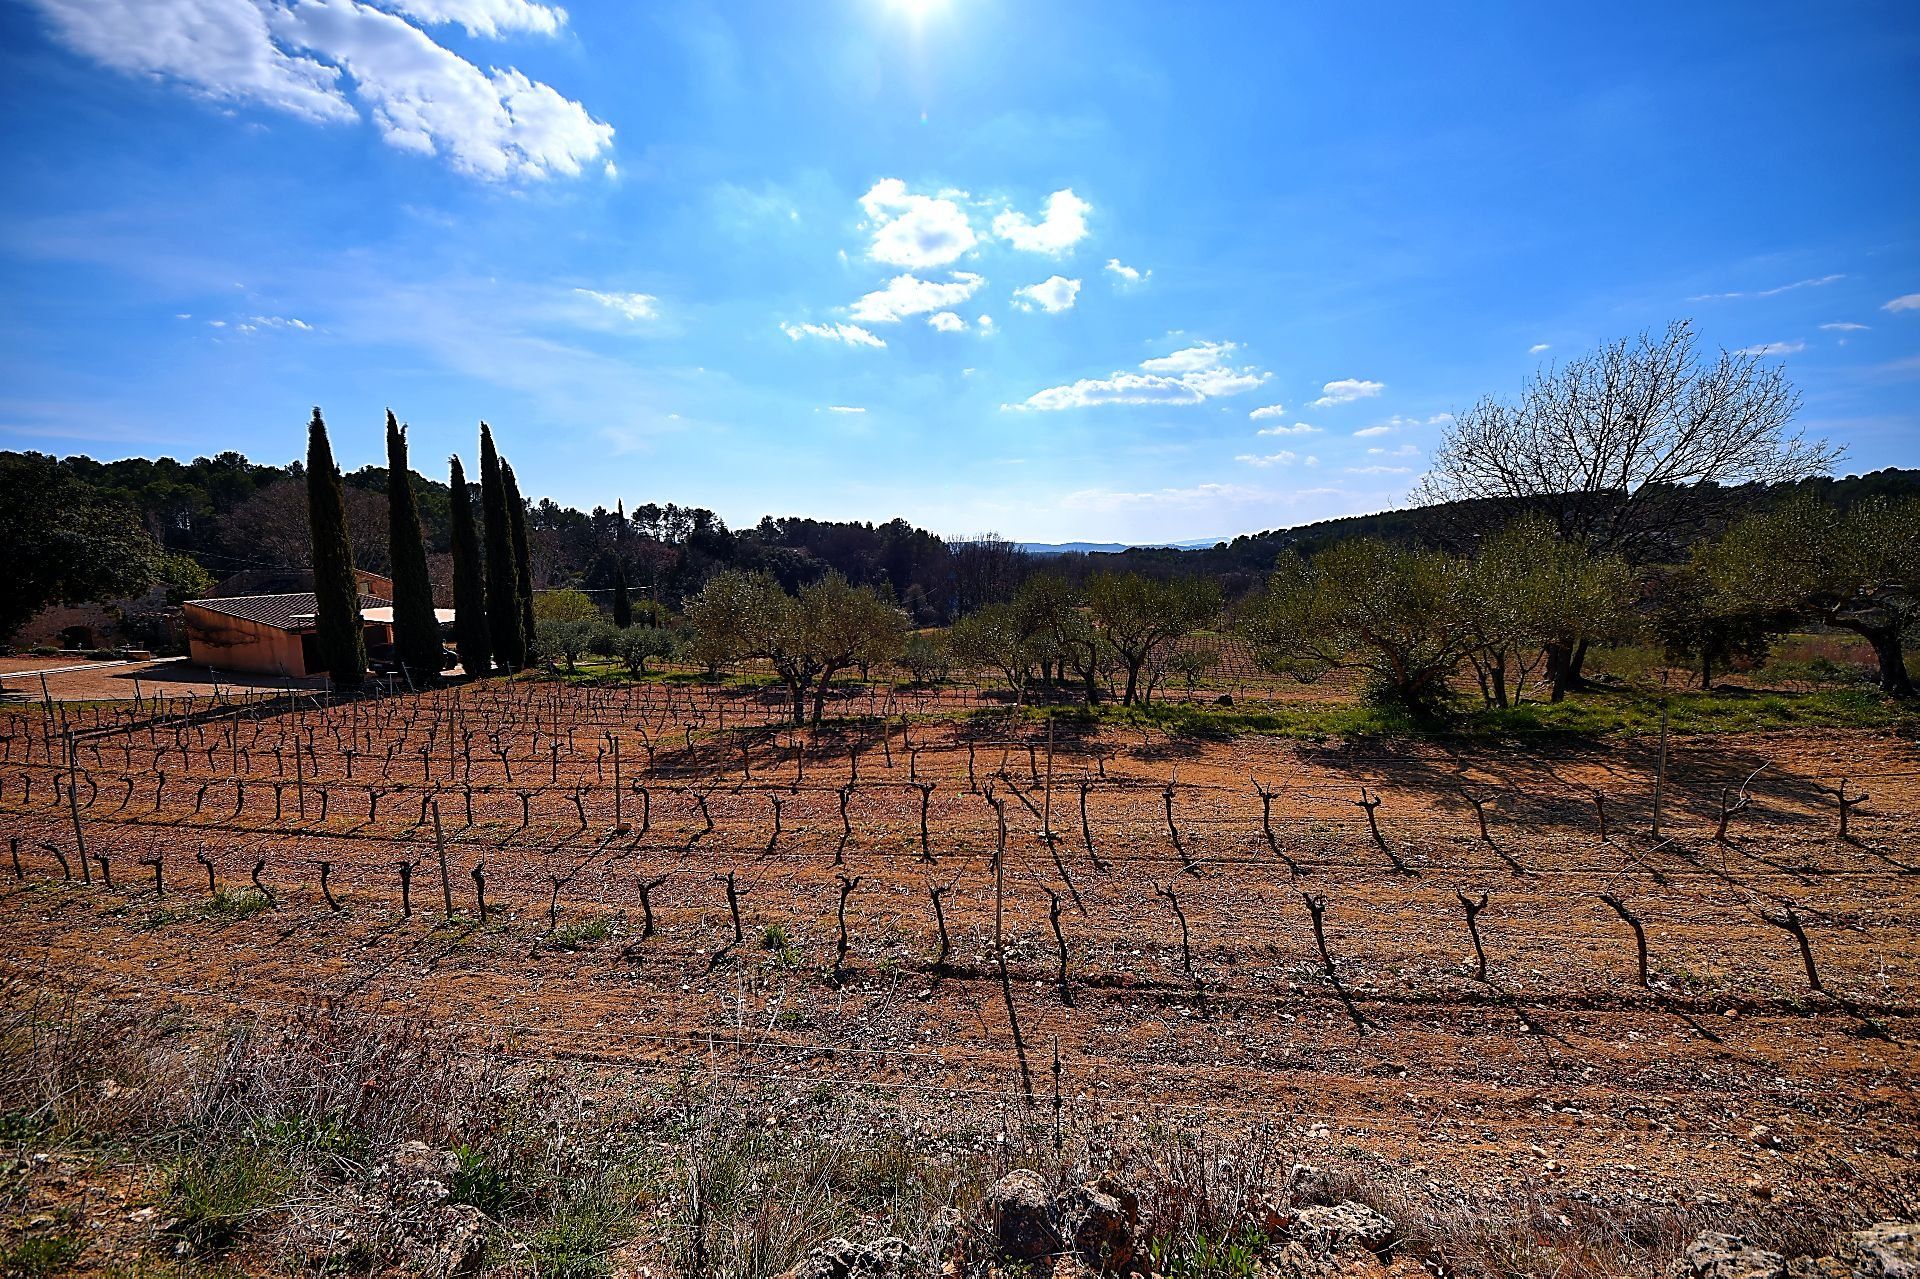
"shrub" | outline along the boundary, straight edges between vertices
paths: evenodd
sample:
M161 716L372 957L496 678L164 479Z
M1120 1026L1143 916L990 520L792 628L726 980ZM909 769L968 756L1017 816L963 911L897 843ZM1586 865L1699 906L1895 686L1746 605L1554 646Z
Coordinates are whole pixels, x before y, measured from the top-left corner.
M666 658L672 654L675 646L671 632L652 626L635 625L618 632L613 642L613 650L625 663L631 675L637 678L644 675L646 662L651 658Z

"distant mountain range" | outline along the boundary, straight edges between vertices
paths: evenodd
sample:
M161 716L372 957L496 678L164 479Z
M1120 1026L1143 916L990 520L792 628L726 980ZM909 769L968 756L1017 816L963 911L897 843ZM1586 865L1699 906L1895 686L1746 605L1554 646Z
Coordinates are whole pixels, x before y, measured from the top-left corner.
M1081 554L1116 554L1132 549L1174 550L1209 549L1232 538L1223 537L1171 542L1139 543L1094 542L1044 543L1027 542L1018 544L1021 549L1036 555Z

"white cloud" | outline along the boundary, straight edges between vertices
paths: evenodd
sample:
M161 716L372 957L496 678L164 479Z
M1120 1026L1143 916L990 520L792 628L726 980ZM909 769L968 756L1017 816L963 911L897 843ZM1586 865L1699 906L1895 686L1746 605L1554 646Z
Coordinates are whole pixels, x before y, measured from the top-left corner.
M1243 501L1263 496L1259 491L1245 486L1215 483L1203 483L1187 487L1172 487L1149 491L1133 492L1098 489L1079 490L1063 495L1058 504L1065 509L1102 511L1145 506L1166 506L1213 505L1220 503Z
M829 405L827 411L838 414L863 414L868 410L863 406Z
M1537 355L1543 353L1550 349L1550 344L1542 342L1534 344L1529 347L1529 355Z
M274 316L253 316L237 325L238 331L251 332L264 328L308 332L313 331L313 326L307 322L298 318Z
M886 346L885 341L861 326L843 323L833 324L806 323L797 325L783 322L779 327L792 340L797 341L807 337L844 343L848 345L881 348Z
M1394 414L1382 422L1354 431L1353 435L1357 438L1370 438L1428 425L1439 425L1452 420L1451 413L1437 413L1423 420Z
M1110 258L1105 265L1105 270L1127 285L1138 284L1152 275L1151 269L1144 272L1122 263L1116 258Z
M549 35L554 34L567 22L567 15L564 9L527 0L373 0L379 6L430 24L458 23L472 36L498 38L509 32L520 31Z
M579 104L514 69L482 71L399 18L348 0L306 0L295 9L273 9L269 22L281 43L310 50L339 64L355 82L357 95L369 108L385 140L402 149L446 156L456 169L485 178L544 178L557 173L573 176L612 145L613 127L593 119Z
M1023 310L1039 309L1051 314L1072 309L1082 282L1055 275L1042 282L1017 288L1013 292L1014 304Z
M1347 474L1366 475L1404 475L1412 473L1412 468L1406 467L1375 464L1371 465L1344 468Z
M957 271L949 282L928 281L910 274L895 276L881 289L866 294L855 303L850 312L854 319L874 323L895 323L907 316L944 310L970 298L986 282L980 275Z
M1049 411L1105 404L1192 404L1201 402L1205 397L1178 379L1138 373L1118 372L1107 378L1079 380L1070 385L1050 388L1037 392L1020 404L1005 407Z
M1390 450L1383 447L1371 447L1367 449L1368 455L1377 456L1409 457L1418 456L1420 452L1419 448L1411 443L1405 443L1397 448Z
M614 128L592 118L580 104L510 68L483 71L396 15L352 0L307 0L294 7L241 0L33 0L49 17L57 37L73 49L117 70L169 80L217 101L257 104L320 122L346 122L359 116L343 85L370 115L385 141L401 149L444 156L459 171L493 180L574 175L611 148ZM431 20L460 21L478 33L514 24L537 30L543 11L558 25L561 11L505 0L396 0L395 6Z
M961 316L951 311L941 311L928 317L928 324L937 331L946 332L958 332L967 329L967 323Z
M983 333L992 331L994 325L993 318L988 314L982 314L977 317L977 325Z
M1263 420L1283 417L1285 413L1285 408L1283 404L1278 403L1250 410L1249 418L1253 420Z
M1323 384L1323 396L1312 403L1314 407L1330 406L1378 396L1384 389L1384 383L1357 379L1341 379Z
M1891 313L1897 313L1910 310L1920 310L1920 293L1913 293L1893 299L1883 305L1881 309Z
M593 300L632 321L656 318L658 298L649 294L634 292L605 292L577 287L574 292Z
M1264 455L1243 454L1237 456L1235 460L1244 464L1264 468L1279 465L1290 465L1298 460L1298 454L1289 450L1283 450L1272 454Z
M1761 357L1782 356L1798 353L1805 350L1805 342L1800 340L1792 340L1760 344L1739 349L1738 354Z
M1266 381L1270 375L1253 367L1234 369L1224 362L1237 347L1233 342L1205 342L1141 362L1140 372L1117 372L1106 378L1080 380L1070 385L1046 388L1019 404L1002 405L1006 408L1048 411L1105 404L1194 404L1210 398L1240 393Z
M1059 256L1088 234L1085 218L1092 206L1078 197L1068 188L1050 194L1045 203L1042 219L1036 223L1017 211L1007 210L994 217L992 231L1018 250Z
M1825 331L1854 332L1867 330L1869 326L1853 322L1833 322L1821 324L1819 328Z
M249 0L31 0L48 18L57 39L73 50L115 70L177 82L216 101L258 104L318 121L339 122L358 118L339 85L340 69L275 46L263 11Z
M1713 294L1696 295L1686 300L1693 302L1732 300L1749 297L1770 297L1801 288L1822 286L1847 278L1842 274L1831 274L1821 277L1809 278L1762 290L1747 292L1738 291Z
M859 201L873 226L869 257L884 263L915 268L947 265L974 247L977 239L966 214L956 201L943 195L936 197L911 193L901 179L887 178L877 182Z
M1257 435L1265 437L1271 437L1312 434L1321 432L1319 427L1305 423L1296 423L1291 426L1277 423L1271 426L1263 428L1257 431Z

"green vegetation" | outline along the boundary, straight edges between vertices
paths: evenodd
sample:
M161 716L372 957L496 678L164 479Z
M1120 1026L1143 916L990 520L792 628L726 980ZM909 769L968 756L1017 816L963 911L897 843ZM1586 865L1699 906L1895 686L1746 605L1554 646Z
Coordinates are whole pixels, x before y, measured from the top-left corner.
M0 579L0 642L8 639L41 608L54 603L76 604L146 591L159 567L159 552L131 505L116 495L101 492L77 478L70 469L41 453L0 453L0 543L7 547L6 572Z
M85 1250L85 1239L76 1232L63 1231L16 1239L0 1248L0 1273L11 1279L43 1279L70 1273L74 1264Z
M488 423L480 423L481 495L485 542L485 606L490 635L490 648L494 661L512 672L526 667L529 636L525 635L518 565L514 555L513 529L502 466Z
M320 409L315 406L310 423L306 475L319 651L334 687L347 690L360 688L366 674L366 657L359 604L359 592L350 542L340 472L335 462Z
M234 890L223 889L216 892L201 908L204 913L210 916L239 919L253 916L271 908L273 903L266 895L254 889Z
M511 464L501 463L501 476L507 507L517 595L519 601L522 641L529 661L536 653L534 598L529 541L526 520L526 504L521 494Z
M482 552L472 509L472 499L458 455L450 458L450 514L456 644L465 673L471 677L487 674L491 663L491 631L486 612L486 585Z
M792 699L792 723L804 724L808 718L807 698L812 695L812 720L822 720L827 689L834 675L847 668L887 660L897 651L907 623L900 611L869 587L855 587L834 573L789 595L771 575L728 572L717 576L686 610L696 638L693 649L697 659L713 665L749 659L766 659L787 688Z
M406 430L388 409L386 431L390 554L394 587L394 634L396 659L415 688L428 686L439 681L442 641L435 609L419 509L408 464Z

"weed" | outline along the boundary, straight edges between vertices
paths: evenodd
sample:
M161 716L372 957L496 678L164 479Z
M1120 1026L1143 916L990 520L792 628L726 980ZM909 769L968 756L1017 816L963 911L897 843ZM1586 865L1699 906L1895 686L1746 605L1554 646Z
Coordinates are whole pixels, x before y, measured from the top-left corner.
M588 944L606 940L612 935L613 921L607 917L598 916L586 921L566 925L556 930L546 942L551 948L570 951L579 949Z
M85 1248L85 1240L77 1234L64 1232L24 1238L0 1248L0 1273L11 1279L37 1279L69 1272Z
M167 1183L167 1206L174 1219L169 1231L199 1253L217 1253L227 1250L241 1239L253 1222L280 1205L289 1182L284 1164L251 1147L237 1145L198 1150L175 1168Z
M449 1183L449 1198L451 1202L470 1205L490 1217L498 1217L513 1196L513 1179L508 1172L490 1162L487 1157L469 1145L463 1144L455 1149L456 1166Z
M209 916L239 919L253 916L271 908L273 903L266 895L254 889L236 890L221 889L200 909Z

